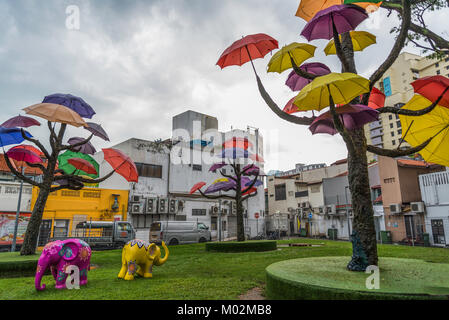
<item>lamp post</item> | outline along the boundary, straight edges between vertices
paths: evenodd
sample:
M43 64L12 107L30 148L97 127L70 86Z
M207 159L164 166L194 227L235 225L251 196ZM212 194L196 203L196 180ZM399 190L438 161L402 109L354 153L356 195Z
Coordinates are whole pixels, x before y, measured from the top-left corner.
M16 248L17 235L18 229L18 222L20 214L21 203L23 187L23 180L20 180L20 185L18 201L16 214L15 221L14 230L13 239L11 247L11 252L15 252ZM24 175L25 169L25 167L22 167L22 175Z

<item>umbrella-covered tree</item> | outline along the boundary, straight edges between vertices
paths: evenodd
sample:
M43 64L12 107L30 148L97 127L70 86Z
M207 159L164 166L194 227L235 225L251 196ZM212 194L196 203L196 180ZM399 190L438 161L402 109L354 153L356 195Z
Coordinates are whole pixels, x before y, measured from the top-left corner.
M53 95L45 98L44 102L24 109L28 114L37 116L46 119L49 132L49 148L46 147L42 141L33 137L22 128L26 126L16 122L15 127L20 127L22 139L35 145L40 154L44 161L39 163L26 162L27 166L38 169L41 173L40 179L33 179L25 175L17 169L6 152L4 156L7 166L14 175L25 182L40 189L27 228L23 244L21 248L21 255L30 255L35 253L39 231L46 202L50 193L63 189L80 190L87 184L100 183L112 176L119 168L111 164L113 169L110 173L103 177L94 179L87 176L97 170L87 161L78 157L71 161L74 170L61 169L58 165L58 158L62 152L72 152L76 155L78 151L83 151L94 135L109 140L106 134L99 125L89 127L79 114L89 118L95 114L89 105L79 98L68 95ZM74 142L64 144L64 137L68 125L87 128L92 134L86 139L78 139ZM122 156L124 163L129 160ZM83 158L90 157L82 153ZM92 150L92 146L86 150ZM82 170L90 171L88 173Z
M353 245L353 255L347 269L354 271L364 270L369 265L378 265L377 245L369 184L367 156L367 151L381 156L397 157L413 154L426 148L441 131L429 135L427 140L412 148L391 150L379 148L368 144L363 128L347 128L343 119L336 109L336 103L345 105L351 103L367 105L370 98L370 92L376 93L374 86L397 59L406 42L410 41L421 47L434 51L440 56L448 53L449 42L427 28L424 18L424 12L448 6L448 1L419 1L397 0L395 1L383 1L382 8L397 12L401 22L400 27L394 29L398 34L392 49L385 60L366 82L360 76L355 83L362 89L347 99L332 92L335 84L330 78L334 75L325 75L309 72L298 66L305 60L297 58L299 54L284 49L284 59L277 61L285 69L292 68L297 75L312 82L299 93L302 97L314 87L321 85L323 95L315 96L312 104L327 100L317 110L329 107L333 128L341 135L348 150L348 174L354 214L352 239ZM332 39L336 54L341 63L341 72L357 75L357 70L354 58L354 46L350 33L360 22L367 18L367 14L360 7L356 7L358 0L346 0L345 3L355 3L344 8L328 8L322 0L301 0L300 9L308 1L312 7L322 3L321 7L306 18L308 22L302 34L309 40L316 39ZM306 99L293 98L287 109L281 110L265 89L253 66L260 94L271 110L279 117L294 124L309 126L316 120L316 116L294 116L294 111L314 110L305 108ZM379 113L390 113L414 117L418 117L433 111L448 92L449 87L442 85L438 92L439 96L417 110L405 108L385 107L378 109ZM257 42L243 44L239 66L244 61L251 61L255 58L260 57L277 47L277 43L257 57L252 55ZM351 9L351 11L346 17L352 28L346 29L334 20L331 11ZM353 79L341 77L342 84ZM224 60L222 56L217 64L224 67L220 62ZM265 49L268 45L259 42ZM379 1L364 1L373 3ZM325 30L330 30L327 35Z

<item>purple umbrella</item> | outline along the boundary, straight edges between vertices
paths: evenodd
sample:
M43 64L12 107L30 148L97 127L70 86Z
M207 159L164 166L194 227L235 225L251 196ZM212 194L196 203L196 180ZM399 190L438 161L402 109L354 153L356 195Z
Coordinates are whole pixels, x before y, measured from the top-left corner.
M6 128L17 128L15 127L27 128L33 126L40 126L41 124L36 120L30 117L22 116L19 115L8 120L2 124L0 126Z
M232 189L236 185L234 181L232 179L231 181L221 182L216 183L211 185L205 190L204 194L208 194L213 193L220 191L228 191Z
M300 76L293 70L289 75L287 79L285 84L293 91L299 91L303 89L306 85L313 81L311 80ZM314 63L309 63L301 65L300 68L303 71L314 75L321 76L331 73L331 71L326 65L321 63L316 62Z
M110 141L110 140L107 134L101 126L102 125L91 122L86 122L88 126L89 127L84 127L84 128L92 133L96 136L101 138L106 141Z
M367 123L378 120L379 115L378 111L364 105L354 104L356 105L347 105L340 107L336 108L337 114L339 114L342 121L344 125L348 130L352 130L363 127ZM310 126L309 129L312 133L312 134L323 133L334 135L338 132L335 128L332 115L329 111L316 118Z
M227 148L222 151L221 158L229 158L233 159L242 158L248 158L249 156L249 155L248 151L241 148Z
M258 180L254 183L253 187L257 187L263 185L263 182L259 180ZM245 186L246 187L250 186L252 182L251 180L250 182L246 183Z
M217 164L213 164L209 170L211 172L215 172L217 170L222 168L228 164L224 163L215 163Z
M70 94L53 94L45 97L42 103L50 103L57 104L65 106L78 113L81 117L90 119L96 114L92 107L88 104L81 98Z
M352 5L335 5L326 9L319 11L306 25L301 33L308 41L319 39L325 39L330 40L333 36L333 27L335 26L337 33L340 34L354 30L358 25L368 17L368 15L364 9L358 6Z
M88 142L80 146L75 148L75 151L78 152L85 154L89 154L92 155L96 153L96 150L93 145L89 142ZM87 140L86 139L79 137L73 137L68 140L68 144L73 145L81 142L85 140Z

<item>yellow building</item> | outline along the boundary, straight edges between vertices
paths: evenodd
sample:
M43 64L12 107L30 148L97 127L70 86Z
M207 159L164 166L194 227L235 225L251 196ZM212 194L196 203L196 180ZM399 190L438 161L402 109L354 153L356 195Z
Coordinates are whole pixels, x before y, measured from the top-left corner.
M398 58L390 68L386 71L381 80L376 83L376 87L386 94L385 106L399 107L406 103L413 97L414 93L411 83L416 80L423 77L435 75L441 75L449 77L449 57L442 60L431 59L410 53L405 52L400 54ZM365 125L365 133L369 144L379 147L389 149L394 149L399 147L397 146L406 147L410 146L404 141L401 145L402 131L408 128L402 128L398 116L393 114L386 113L381 115L378 121ZM371 162L377 160L377 156L373 155L372 153L368 153L368 161Z
M80 191L66 190L60 190L49 195L45 208L39 236L39 246L44 245L52 236L72 236L77 224L84 221L113 221L117 220L126 221L127 219L128 198L129 190L117 190L93 188L85 188ZM40 189L33 187L31 205L33 209Z

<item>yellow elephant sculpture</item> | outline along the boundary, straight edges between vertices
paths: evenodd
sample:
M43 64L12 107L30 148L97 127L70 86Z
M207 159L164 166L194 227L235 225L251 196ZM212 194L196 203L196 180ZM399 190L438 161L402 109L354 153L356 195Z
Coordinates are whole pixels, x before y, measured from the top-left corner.
M136 273L145 278L152 278L153 265L161 266L167 261L169 254L169 250L162 240L162 245L165 251L165 256L161 259L161 249L156 244L136 239L131 241L130 241L123 247L122 254L122 266L117 278L128 280L133 280Z

